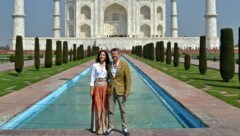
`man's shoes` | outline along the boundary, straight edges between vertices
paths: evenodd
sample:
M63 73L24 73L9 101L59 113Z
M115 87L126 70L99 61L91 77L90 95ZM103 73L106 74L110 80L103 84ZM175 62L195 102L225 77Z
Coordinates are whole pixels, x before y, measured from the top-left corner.
M110 136L112 132L113 129L112 128L108 128L108 129L105 134L106 136Z
M123 132L125 136L130 136L130 134L127 129L126 127L124 130L123 128Z

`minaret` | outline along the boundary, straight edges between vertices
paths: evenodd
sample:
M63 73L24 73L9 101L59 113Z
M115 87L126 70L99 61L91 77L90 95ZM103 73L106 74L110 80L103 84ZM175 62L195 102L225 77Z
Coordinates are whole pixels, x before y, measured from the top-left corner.
M209 49L210 48L218 46L216 47L220 46L218 44L217 46L216 39L218 40L217 33L217 21L216 4L216 0L206 0L205 14L204 16L206 21L205 28L206 41L206 45Z
M178 17L177 10L177 2L176 1L178 0L171 0L172 7L171 16L171 22L172 20L171 29L171 36L175 38L178 37L178 20L177 15Z
M54 38L59 38L60 36L60 0L54 0L54 13L53 18L54 16L54 21L53 34Z
M15 39L17 35L19 35L23 37L25 37L25 20L24 5L24 0L14 0L14 13L12 14L13 20L13 39Z

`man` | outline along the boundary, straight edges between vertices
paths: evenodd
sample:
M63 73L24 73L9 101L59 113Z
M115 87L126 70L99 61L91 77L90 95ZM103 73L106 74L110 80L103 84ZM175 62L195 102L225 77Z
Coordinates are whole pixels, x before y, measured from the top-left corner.
M129 134L127 127L126 113L126 109L125 104L126 100L130 93L130 89L131 79L130 71L129 67L127 63L120 60L120 50L116 48L115 48L111 50L111 53L113 62L108 65L108 71L110 80L108 92L109 116L109 127L106 133L106 135L110 135L112 130L114 129L114 113L116 102L117 101L118 103L121 115L122 126L123 132L126 136L130 135Z

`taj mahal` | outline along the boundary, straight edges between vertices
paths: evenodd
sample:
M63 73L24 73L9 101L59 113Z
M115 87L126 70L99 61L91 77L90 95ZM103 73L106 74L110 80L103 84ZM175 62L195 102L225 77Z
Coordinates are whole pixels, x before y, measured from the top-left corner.
M177 42L180 48L184 48L188 47L197 48L199 47L199 37L178 37L178 25L177 0L171 0L171 28L166 28L166 0L65 0L65 37L60 36L61 29L60 28L60 0L54 0L54 7L53 16L54 20L53 25L53 37L39 37L40 41L40 49L45 50L46 39L52 39L54 44L58 41L56 40L67 41L70 48L74 44L87 46L91 46L96 45L103 49L109 49L115 47L128 50L132 49L132 46L140 45L144 45L151 42L155 43L159 41L170 42ZM24 10L24 0L14 0L13 23L13 34L11 40L11 49L15 50L15 39L17 35L23 36L23 40L24 50L34 50L34 37L25 37L25 20L26 16ZM217 25L216 0L205 0L205 15L203 15L203 19L205 19L205 34L207 38L207 47L212 48L219 47L219 38L217 35ZM171 29L171 36L166 37L166 29ZM56 49L54 45L52 49Z

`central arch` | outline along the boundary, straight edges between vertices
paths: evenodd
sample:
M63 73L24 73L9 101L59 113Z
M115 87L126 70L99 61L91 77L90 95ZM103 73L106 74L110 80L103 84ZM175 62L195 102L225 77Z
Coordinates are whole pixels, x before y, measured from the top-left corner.
M115 3L106 8L104 12L104 35L108 37L123 37L127 36L127 23L128 19L127 15L127 11L122 5Z

